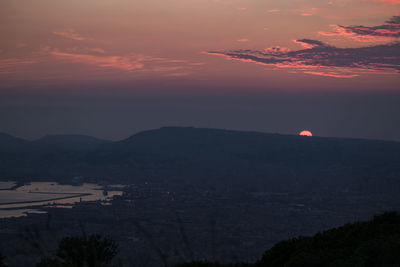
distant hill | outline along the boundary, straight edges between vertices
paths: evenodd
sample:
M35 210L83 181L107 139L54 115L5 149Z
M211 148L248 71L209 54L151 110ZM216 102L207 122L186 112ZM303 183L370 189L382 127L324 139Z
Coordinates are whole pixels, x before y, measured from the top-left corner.
M166 127L159 129L141 132L121 141L115 142L107 142L90 137L74 136L49 136L30 143L29 152L21 154L10 160L5 151L1 154L0 176L15 179L35 179L44 177L66 181L74 176L82 176L88 178L132 183L143 181L168 183L178 187L187 184L209 188L237 189L251 191L300 191L304 192L315 191L337 191L374 192L396 194L400 191L400 142L355 139L312 137L300 136L186 127ZM75 149L61 150L60 147Z
M29 141L19 138L15 137L5 133L0 133L0 152L5 152L5 151L9 152L13 152L18 151L25 148L29 145Z
M43 137L32 142L33 146L37 148L41 148L63 150L84 150L96 148L100 145L105 144L111 141L104 140L89 136L83 135L47 135Z
M348 224L341 227L328 230L317 234L311 237L300 237L281 242L266 251L260 260L253 264L240 263L227 265L209 262L197 262L178 265L175 267L275 267L328 267L332 266L349 267L363 267L365 266L378 267L400 266L400 214L392 212L376 216L371 221Z

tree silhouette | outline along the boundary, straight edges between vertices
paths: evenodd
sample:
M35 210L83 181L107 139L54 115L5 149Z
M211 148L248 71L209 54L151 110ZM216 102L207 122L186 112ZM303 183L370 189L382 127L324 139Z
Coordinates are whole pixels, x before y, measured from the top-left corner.
M4 258L0 253L0 267L6 267L7 265L6 266L4 262Z
M92 235L88 237L84 236L80 237L66 237L61 240L55 257L42 259L42 261L36 267L104 267L111 266L111 262L117 253L118 248L115 242L111 239L103 238L99 235Z

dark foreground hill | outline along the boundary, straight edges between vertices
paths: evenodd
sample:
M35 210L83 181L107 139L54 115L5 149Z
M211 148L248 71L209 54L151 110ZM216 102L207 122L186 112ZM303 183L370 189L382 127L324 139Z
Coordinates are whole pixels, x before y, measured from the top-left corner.
M82 177L87 180L132 183L145 181L180 186L187 185L211 188L243 189L253 191L347 191L400 193L400 143L396 142L369 140L311 137L196 128L166 127L160 129L142 132L122 141L108 142L88 138L76 138L64 137L55 142L51 136L34 142L26 142L22 152L20 140L16 140L15 150L11 148L13 144L0 140L0 176L5 179L22 180L54 180L68 182L74 177Z
M248 264L242 263L226 265L208 262L196 262L179 265L176 267L276 267L326 267L330 266L351 267L379 267L400 266L400 214L392 212L373 217L371 221L348 224L341 227L328 230L317 234L311 237L300 237L281 242L266 251L260 260L253 264Z

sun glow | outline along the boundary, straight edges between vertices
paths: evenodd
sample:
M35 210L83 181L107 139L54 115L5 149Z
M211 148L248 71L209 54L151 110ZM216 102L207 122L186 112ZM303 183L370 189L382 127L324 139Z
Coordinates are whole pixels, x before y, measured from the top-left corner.
M312 133L311 132L307 130L304 130L300 132L299 135L302 136L312 136Z

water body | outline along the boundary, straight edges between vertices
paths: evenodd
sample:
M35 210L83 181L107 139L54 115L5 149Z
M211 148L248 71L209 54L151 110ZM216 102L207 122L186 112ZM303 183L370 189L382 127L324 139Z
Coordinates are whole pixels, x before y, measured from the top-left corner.
M0 182L0 218L25 216L29 213L43 213L44 211L39 208L44 207L70 208L76 203L82 201L95 201L100 200L106 202L112 199L113 196L122 195L122 191L117 190L109 191L108 190L106 195L102 186L95 184L90 184L86 183L78 186L70 185L62 185L55 182L34 182L15 188L16 183L11 181ZM110 187L115 188L122 187L119 185L111 186Z

